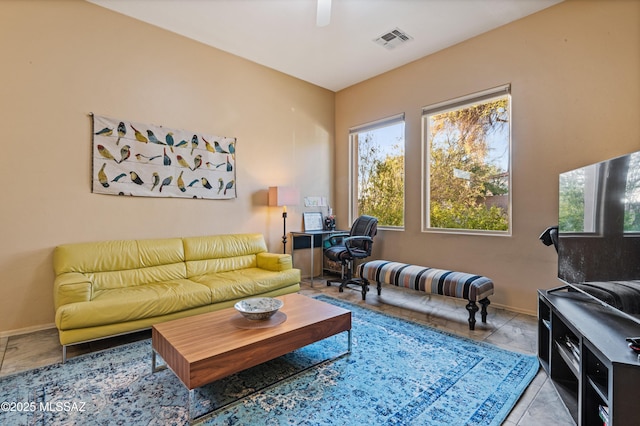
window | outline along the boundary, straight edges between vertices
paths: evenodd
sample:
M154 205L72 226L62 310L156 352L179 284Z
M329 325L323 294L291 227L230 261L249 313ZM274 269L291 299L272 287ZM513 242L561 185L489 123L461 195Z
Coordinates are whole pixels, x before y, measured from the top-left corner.
M595 164L568 172L561 173L559 179L559 228L562 233L594 233L597 231L596 226L598 222L598 215L599 211L598 204L598 189L601 185L598 178L599 174L601 173L600 164Z
M351 211L352 220L361 215L369 215L378 218L378 227L395 228L403 228L404 224L404 114L402 114L350 129L351 160L351 183L350 187L352 204Z
M509 85L423 108L423 132L425 159L425 204L423 229L432 231L510 234L511 213L510 182L511 108Z
M640 233L640 153L634 153L629 156L629 160L627 176L625 187L624 210L624 233Z

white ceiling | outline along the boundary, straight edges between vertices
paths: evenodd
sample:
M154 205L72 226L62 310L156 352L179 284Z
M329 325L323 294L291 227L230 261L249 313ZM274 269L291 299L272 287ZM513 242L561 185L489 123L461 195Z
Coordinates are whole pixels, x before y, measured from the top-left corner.
M563 0L333 0L329 26L316 27L316 0L86 0L93 3L217 48L333 91L337 91L430 54L558 3ZM391 49L386 49L372 41L395 28L402 30L414 39Z

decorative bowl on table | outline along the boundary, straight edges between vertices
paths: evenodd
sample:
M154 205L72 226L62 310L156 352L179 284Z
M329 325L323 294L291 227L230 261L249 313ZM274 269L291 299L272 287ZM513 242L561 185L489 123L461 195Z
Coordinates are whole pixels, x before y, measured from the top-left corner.
M247 299L237 302L233 307L246 318L250 320L266 320L272 317L284 304L281 300L267 297L262 297L258 298L253 298Z

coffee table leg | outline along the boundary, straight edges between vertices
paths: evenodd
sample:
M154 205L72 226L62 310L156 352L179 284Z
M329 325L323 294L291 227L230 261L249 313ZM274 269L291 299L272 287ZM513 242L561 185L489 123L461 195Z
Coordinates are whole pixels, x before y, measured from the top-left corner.
M348 348L347 353L351 353L352 349L352 331L350 328L348 331Z
M157 365L157 353L156 351L152 349L152 373L155 373L166 369L167 365L166 364L162 365Z
M189 391L188 404L188 408L189 424L191 424L194 420L194 410L192 410L192 406L194 402L195 398L195 393L194 389L190 389Z

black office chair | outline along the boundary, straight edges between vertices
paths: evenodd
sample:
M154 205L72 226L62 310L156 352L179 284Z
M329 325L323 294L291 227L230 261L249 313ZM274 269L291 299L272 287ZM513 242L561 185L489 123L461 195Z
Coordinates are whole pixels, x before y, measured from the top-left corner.
M373 238L377 233L377 218L370 216L364 215L359 217L354 221L349 234L339 234L332 237L333 239L342 238L341 243L325 249L323 254L331 261L338 262L342 265L343 271L346 267L346 274L343 274L342 280L327 280L327 287L334 283L340 283L339 291L343 292L344 288L349 284L361 285L363 299L365 299L368 289L366 284L361 279L353 277L354 261L357 259L363 259L371 255L373 244Z

